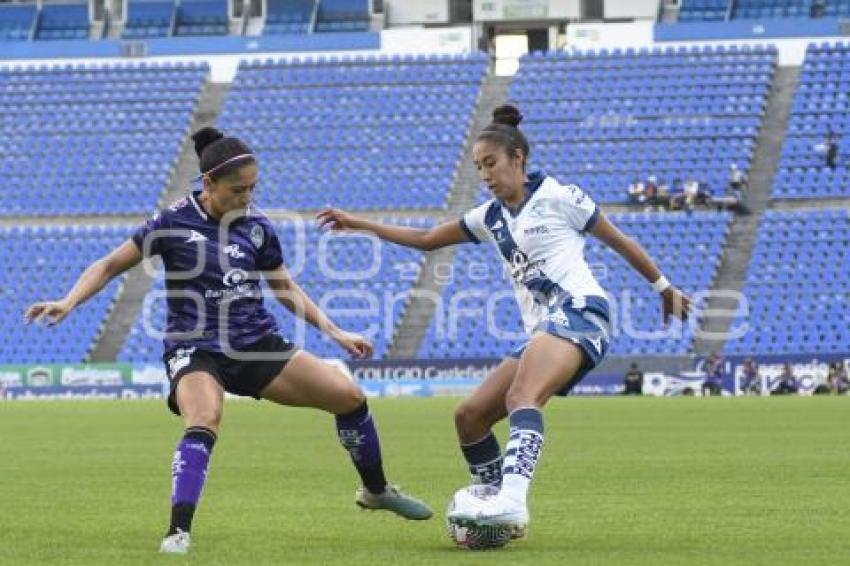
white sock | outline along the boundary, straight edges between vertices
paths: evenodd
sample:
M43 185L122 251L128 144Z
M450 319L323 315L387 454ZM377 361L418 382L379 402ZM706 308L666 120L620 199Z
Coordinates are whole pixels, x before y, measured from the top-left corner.
M499 497L506 499L513 503L525 506L527 501L527 495L536 466L542 451L543 441L543 420L541 411L534 407L525 407L513 411L510 415L510 438L505 448L502 485Z

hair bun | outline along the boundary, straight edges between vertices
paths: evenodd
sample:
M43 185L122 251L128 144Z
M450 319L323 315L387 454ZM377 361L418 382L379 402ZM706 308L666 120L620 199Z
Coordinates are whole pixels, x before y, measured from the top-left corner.
M224 138L224 133L213 127L204 127L192 135L192 140L194 141L195 151L199 158L206 147L218 140Z
M523 117L519 109L515 106L511 104L505 104L496 108L493 112L493 122L497 124L502 124L514 127L515 128L522 122Z

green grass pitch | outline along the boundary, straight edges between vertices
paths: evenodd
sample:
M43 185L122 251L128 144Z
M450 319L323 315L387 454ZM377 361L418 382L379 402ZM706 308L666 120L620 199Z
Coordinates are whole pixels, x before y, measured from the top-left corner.
M331 417L318 412L251 402L228 403L203 500L194 524L192 553L187 557L160 556L155 551L166 526L169 504L171 455L181 430L180 422L157 402L0 402L0 564L250 564L499 564L726 565L849 564L850 560L850 427L847 398L752 398L730 399L575 398L554 400L546 410L546 444L531 495L532 522L528 539L491 552L471 553L454 549L444 532L444 509L451 493L468 482L453 432L452 411L457 399L374 399L371 404L383 437L384 456L390 478L434 505L438 515L429 522L407 522L383 513L359 511L352 502L356 476L336 438Z

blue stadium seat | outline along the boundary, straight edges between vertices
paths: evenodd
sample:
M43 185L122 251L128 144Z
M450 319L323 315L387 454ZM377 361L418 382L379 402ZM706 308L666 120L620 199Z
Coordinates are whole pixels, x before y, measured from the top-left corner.
M733 322L732 329L748 329L741 337L727 342L725 352L732 354L772 354L792 352L796 355L845 353L850 335L850 304L847 300L850 289L850 215L846 209L817 211L768 211L762 216L744 290L747 303Z
M0 40L20 41L25 40L29 40L36 18L38 11L35 3L25 5L6 5L0 4Z
M313 15L316 8L316 0L267 0L267 11L263 33L267 35L278 35L308 33L311 29Z
M848 142L845 136L850 130L850 99L847 95L847 74L850 69L850 46L843 44L810 44L808 48L800 76L799 84L792 105L792 111L775 181L773 194L774 198L792 198L845 197L850 195L850 169L846 166ZM835 134L839 150L837 161L839 165L833 170L827 166L823 144L828 130Z
M89 39L89 12L88 3L80 4L44 4L41 10L35 37L39 40L46 40Z
M0 215L13 216L25 215L36 216L95 214L143 214L152 210L166 186L203 83L209 71L207 65L185 64L143 64L96 67L28 67L0 72L0 151L5 156L0 162L0 173L6 181L0 193Z
M316 31L321 32L348 31L368 31L370 17L369 0L320 0L318 8Z
M122 35L126 39L153 37L165 37L170 35L174 24L175 12L175 6L174 1L144 0L128 0L128 15Z
M58 326L51 328L40 325L24 326L21 321L26 308L35 301L60 299L72 286L82 271L92 262L107 253L127 238L131 232L131 226L31 226L0 229L0 262L4 275L4 283L0 288L0 322L4 329L4 340L0 341L0 358L5 364L82 363L101 330L101 325L111 306L121 285L121 278L114 280L102 291L87 302L85 307L74 312Z
M228 13L228 4L226 0L183 0L177 8L176 25L175 35L182 36L196 36L227 35L229 18Z
M743 50L695 46L691 48L643 48L639 50L558 53L524 57L510 87L510 99L517 101L526 117L522 127L534 146L530 162L566 182L579 184L598 202L625 202L627 186L637 178L643 180L652 175L668 185L691 178L706 184L714 195L724 195L731 163L746 171L752 158L776 62L775 47ZM484 190L480 199L489 198Z
M730 0L681 0L678 21L683 22L706 21L720 21L725 20L729 9Z
M267 208L316 209L332 204L360 210L443 207L461 154L466 132L486 66L485 54L460 57L447 56L420 62L395 60L391 57L346 59L330 58L299 60L288 63L270 62L242 63L238 71L219 120L220 127L245 138L258 153L264 170L262 205Z

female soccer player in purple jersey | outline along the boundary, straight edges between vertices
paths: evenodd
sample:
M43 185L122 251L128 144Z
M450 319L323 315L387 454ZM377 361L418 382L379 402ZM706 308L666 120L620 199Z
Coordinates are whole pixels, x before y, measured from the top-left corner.
M222 415L224 392L264 399L283 405L313 407L335 414L338 437L349 453L363 484L356 492L356 504L363 508L388 510L408 519L428 519L433 513L426 505L385 481L379 441L364 393L340 371L282 338L273 318L263 306L260 278L265 278L276 299L296 315L324 331L355 358L371 355L372 345L364 337L339 329L291 278L283 264L281 246L270 220L250 203L258 178L258 161L249 147L237 138L227 137L214 128L204 128L193 136L203 178L203 190L194 192L156 215L136 231L132 238L86 269L69 293L59 301L35 303L26 310L25 320L57 325L75 308L103 288L112 279L139 263L143 257L160 254L165 270L168 309L163 358L170 383L169 408L183 418L186 429L174 455L172 467L172 508L170 526L159 550L168 553L185 553L189 550L191 522L202 491Z
M459 243L489 241L497 247L511 275L529 341L506 358L455 411L455 422L462 450L475 481L501 487L498 496L477 505L459 506L447 518L462 526L506 526L517 536L524 535L528 522L527 493L543 444L543 406L554 395L565 394L603 359L611 336L608 300L583 257L585 234L591 233L627 260L661 295L664 321L671 317L685 319L690 307L690 299L670 284L642 247L617 229L584 192L574 185L564 185L541 172L526 172L530 145L518 126L522 118L517 107L506 105L495 109L493 122L481 132L472 151L476 167L494 198L454 221L447 222L425 231L385 225L330 208L318 214L319 224L337 230L363 230L400 245L429 250ZM490 427L509 416L510 436L503 455Z

